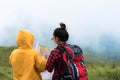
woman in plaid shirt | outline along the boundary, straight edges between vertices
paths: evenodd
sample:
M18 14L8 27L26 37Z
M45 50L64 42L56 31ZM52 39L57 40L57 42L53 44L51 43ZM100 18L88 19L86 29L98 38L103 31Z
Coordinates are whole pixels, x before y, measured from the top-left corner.
M64 73L64 71L62 61L62 57L60 53L62 52L58 49L56 48L58 47L54 48L54 50L52 50L50 54L47 62L46 69L50 72L52 72L54 69L53 77L52 75L52 80L59 80L59 76L60 78ZM53 36L52 41L53 39L58 46L60 45L66 47L67 47L67 45L66 41L68 40L69 36L69 35L66 29L66 25L64 23L60 23L60 27L56 28L53 33Z

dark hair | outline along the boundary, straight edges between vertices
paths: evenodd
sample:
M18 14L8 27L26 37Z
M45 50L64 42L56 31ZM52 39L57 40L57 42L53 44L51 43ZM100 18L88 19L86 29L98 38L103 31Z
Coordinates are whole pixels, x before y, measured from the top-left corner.
M60 40L64 42L68 40L69 36L69 35L66 29L66 25L64 23L60 23L60 27L56 28L53 33L54 36L59 38Z

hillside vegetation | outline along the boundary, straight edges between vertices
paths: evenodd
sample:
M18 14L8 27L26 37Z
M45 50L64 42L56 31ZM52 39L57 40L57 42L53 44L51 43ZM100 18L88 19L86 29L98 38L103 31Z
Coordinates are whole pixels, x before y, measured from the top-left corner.
M104 57L99 57L99 56L88 52L86 53L85 51L84 55L86 63L88 74L88 79L91 80L120 80L120 63L111 59L109 60L102 58ZM12 50L16 48L15 46L5 47L1 46L3 47L0 47L0 80L12 80L12 69L9 63L9 56ZM47 49L48 48L44 47L40 49L47 50Z

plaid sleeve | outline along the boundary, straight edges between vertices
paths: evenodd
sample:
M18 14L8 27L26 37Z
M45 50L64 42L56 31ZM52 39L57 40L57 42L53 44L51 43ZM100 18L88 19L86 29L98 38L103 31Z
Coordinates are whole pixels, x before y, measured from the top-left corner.
M55 62L57 58L56 55L58 52L55 48L50 54L46 65L46 70L49 70L47 71L52 72L55 66Z

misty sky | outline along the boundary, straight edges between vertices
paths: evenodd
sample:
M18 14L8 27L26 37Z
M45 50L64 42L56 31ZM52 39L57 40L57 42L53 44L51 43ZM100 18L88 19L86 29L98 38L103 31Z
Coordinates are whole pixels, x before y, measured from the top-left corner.
M26 29L34 33L35 35L39 40L44 42L49 41L52 35L53 30L57 27L59 27L59 23L62 22L64 22L67 26L67 28L70 34L70 38L69 41L71 42L78 43L85 46L91 45L92 44L97 45L101 44L99 42L104 35L113 36L111 37L115 39L115 41L120 41L120 35L119 37L120 31L120 0L0 0L0 37L1 35L0 41L0 45L15 45L15 40L17 32L20 29Z

